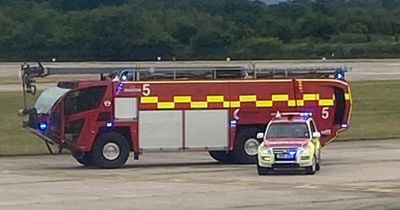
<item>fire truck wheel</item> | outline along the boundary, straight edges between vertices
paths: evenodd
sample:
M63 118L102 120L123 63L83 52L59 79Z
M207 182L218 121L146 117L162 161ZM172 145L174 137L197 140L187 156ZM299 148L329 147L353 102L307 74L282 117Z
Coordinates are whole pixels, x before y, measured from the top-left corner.
M231 154L226 152L227 151L209 151L210 156L214 159L221 163L230 163L231 161Z
M92 149L92 155L93 161L95 165L101 168L119 168L123 166L126 162L129 156L130 147L125 137L120 134L113 132L103 134L96 138L96 141Z
M79 153L73 152L72 155L77 161L78 162L83 165L86 166L93 166L93 163L92 158L90 153Z
M233 162L238 163L248 164L252 164L256 163L257 154L258 148L260 141L256 139L256 135L260 130L256 128L250 128L239 131L236 137L235 146L232 152L232 154Z

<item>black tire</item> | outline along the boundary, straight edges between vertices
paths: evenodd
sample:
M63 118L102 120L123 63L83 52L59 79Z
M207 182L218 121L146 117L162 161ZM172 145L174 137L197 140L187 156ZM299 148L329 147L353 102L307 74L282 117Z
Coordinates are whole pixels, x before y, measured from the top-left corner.
M261 130L257 128L246 128L248 129L243 129L238 132L236 138L235 142L235 146L232 152L232 162L234 163L247 164L252 164L256 163L257 155L258 154L252 155L250 155L246 153L245 148L245 142L251 139L256 140L260 143L261 140L257 140L256 138L257 133Z
M319 171L320 169L320 163L317 163L316 166L316 171Z
M319 151L318 160L316 166L316 171L319 171L320 170L321 156L321 151Z
M88 152L86 153L77 153L73 152L72 155L76 160L78 162L84 166L92 166L94 165L93 160L91 155L92 154Z
M228 153L225 151L209 151L210 156L214 159L221 163L231 163L231 155L228 151Z
M256 162L258 175L262 176L265 175L269 175L273 169L272 168L268 168L262 167L259 165L258 160Z
M316 161L317 161L315 156L314 154L313 161L313 165L306 167L305 168L305 173L308 175L314 175L316 173L317 169L317 165Z
M119 168L123 166L126 162L129 156L130 146L128 142L125 137L120 134L113 132L103 134L96 138L96 141L92 149L91 156L92 156L94 165L101 168ZM109 145L112 145L111 148L120 152L116 152L115 158L107 158L103 153L103 149L105 149L105 146L109 147Z

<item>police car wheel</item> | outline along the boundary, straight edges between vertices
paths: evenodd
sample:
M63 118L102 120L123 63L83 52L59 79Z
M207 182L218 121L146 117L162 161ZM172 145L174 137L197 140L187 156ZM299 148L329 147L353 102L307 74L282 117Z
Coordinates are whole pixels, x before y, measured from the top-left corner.
M214 159L221 163L230 163L231 161L231 155L228 151L228 153L225 151L209 151L210 156Z
M320 169L321 156L321 152L319 152L317 164L316 162L316 171L319 171Z
M81 153L73 152L72 154L73 156L76 160L78 162L84 166L93 166L94 164L92 158L91 153Z
M314 175L316 173L317 169L316 157L314 155L313 160L313 164L311 166L305 167L305 173L308 175Z
M106 133L101 135L97 138L95 143L92 149L92 155L93 161L95 165L101 168L119 168L123 166L126 162L129 156L130 148L129 144L125 137L119 134L114 132L109 132L111 133Z
M257 154L258 147L260 143L260 141L256 139L256 134L261 130L257 128L246 128L248 129L243 129L238 132L236 137L235 146L232 152L232 162L236 163L249 164L253 164L256 162Z
M267 168L259 166L258 162L258 158L256 162L258 175L262 176L263 175L269 175L273 169L271 168Z

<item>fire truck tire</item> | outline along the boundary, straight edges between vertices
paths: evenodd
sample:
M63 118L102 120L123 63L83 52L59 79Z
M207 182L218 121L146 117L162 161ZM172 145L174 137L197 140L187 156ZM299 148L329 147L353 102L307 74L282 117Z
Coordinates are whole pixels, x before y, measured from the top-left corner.
M316 173L317 169L316 157L314 154L313 160L313 164L311 166L305 167L305 173L308 175L314 175Z
M231 161L231 154L226 152L227 151L209 151L210 156L214 159L221 163L230 163Z
M114 132L105 133L96 138L96 141L93 147L91 152L93 160L95 166L102 168L119 168L123 166L126 162L129 156L130 146L127 141L125 137L119 134Z
M235 163L248 164L252 164L256 163L258 147L260 141L256 139L256 136L259 131L260 133L260 129L256 128L248 128L239 131L236 137L235 146L232 152L232 161Z
M73 151L72 155L76 160L78 162L84 166L92 166L94 165L93 162L92 158L91 153L74 153Z

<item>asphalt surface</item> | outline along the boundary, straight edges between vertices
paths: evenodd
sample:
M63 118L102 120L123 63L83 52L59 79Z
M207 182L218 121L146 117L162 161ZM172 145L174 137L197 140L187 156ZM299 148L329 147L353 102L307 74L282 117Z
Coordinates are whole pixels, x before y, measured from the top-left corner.
M300 172L288 172L267 176L257 176L255 165L221 165L212 160L207 153L148 153L143 155L139 161L130 160L125 168L114 170L93 169L82 167L69 155L56 156L4 157L0 158L0 209L55 209L59 210L70 209L205 209L371 209L387 209L393 207L400 207L400 139L397 140L334 142L324 149L321 170L315 175L305 175Z

